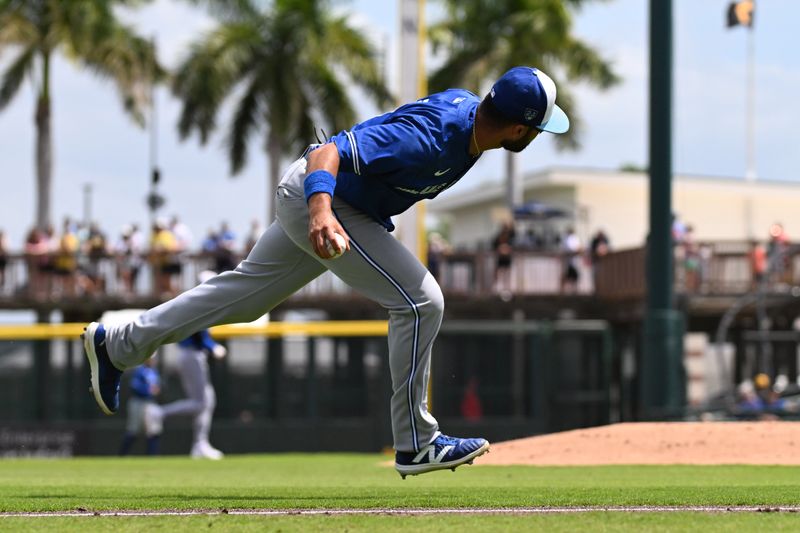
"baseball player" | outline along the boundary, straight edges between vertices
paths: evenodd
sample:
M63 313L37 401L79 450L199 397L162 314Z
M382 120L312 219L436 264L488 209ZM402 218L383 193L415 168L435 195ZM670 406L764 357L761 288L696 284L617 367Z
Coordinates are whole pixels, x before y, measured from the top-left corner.
M485 150L502 148L519 153L542 131L562 133L569 129L569 119L555 103L557 87L547 75L532 67L516 67L503 74L483 100L469 91L454 88L424 98L358 124L320 145L313 145L285 171L276 193L277 220L265 231L247 257L237 267L142 314L137 320L114 327L92 322L84 333L84 348L90 364L93 394L101 409L109 415L117 411L119 372L146 359L157 347L213 325L254 320L327 270L389 310L389 359L392 382L391 411L396 468L402 477L460 466L487 452L490 444L483 438L455 438L444 435L426 406L431 349L444 313L441 288L423 264L389 233L395 228L390 219L422 199L434 197L460 180Z
M216 395L210 380L209 366L207 358L211 356L217 359L225 358L227 352L226 348L212 339L206 328L179 342L179 356L178 371L182 385L187 397L164 405L149 404L144 411L145 426L149 434L161 434L164 418L176 416L193 416L193 442L190 454L192 458L202 458L216 460L223 458L223 453L208 442L213 413L216 403ZM214 277L217 273L210 271L202 271L198 277L201 284Z
M140 433L144 433L147 440L147 455L156 455L158 451L160 431L152 431L145 423L145 414L148 408L156 405L156 397L160 392L160 376L155 366L156 358L151 358L144 361L142 365L135 368L130 379L130 398L128 402L128 417L126 427L126 431L121 444L119 454L123 456L128 454Z

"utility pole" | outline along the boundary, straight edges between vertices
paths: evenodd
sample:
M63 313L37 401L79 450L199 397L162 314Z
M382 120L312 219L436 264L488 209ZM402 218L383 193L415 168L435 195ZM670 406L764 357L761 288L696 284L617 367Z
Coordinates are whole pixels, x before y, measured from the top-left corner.
M400 74L399 105L410 102L427 95L427 78L424 67L426 35L425 12L425 0L400 0ZM425 233L425 217L426 207L424 201L420 201L409 209L394 218L397 224L397 238L425 264L427 261L427 241Z
M160 170L158 167L158 141L157 118L157 107L155 85L155 66L154 64L150 76L149 98L150 102L149 133L149 152L150 180L150 191L147 196L146 201L149 209L150 219L150 231L154 225L158 209L164 205L165 201L164 197L158 193L158 185L161 179ZM152 42L154 52L156 47L155 37L153 37Z
M673 308L673 263L671 182L672 178L672 0L650 0L650 39L649 166L650 170L649 215L650 230L647 245L646 271L647 279L647 294L643 333L643 349L639 374L640 400L640 417L647 419L676 417L682 414L685 404L685 372L683 366L683 338L685 326L682 313Z
M88 228L92 221L92 199L93 185L90 183L85 183L83 186L83 221L86 228Z

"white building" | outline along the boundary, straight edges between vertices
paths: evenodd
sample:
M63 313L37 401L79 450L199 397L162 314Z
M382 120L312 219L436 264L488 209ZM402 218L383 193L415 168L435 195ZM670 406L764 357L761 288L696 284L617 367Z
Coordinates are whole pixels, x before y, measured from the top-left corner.
M525 202L535 200L569 211L570 218L553 223L561 230L568 225L574 225L584 244L597 229L604 229L616 249L642 246L648 230L648 175L643 173L588 169L552 168L524 175L523 192ZM795 182L767 181L746 182L742 179L684 175L676 175L673 180L673 210L682 221L693 226L695 240L745 240L751 238L766 240L769 226L777 221L783 224L790 238L800 237L800 184ZM501 221L509 216L505 201L505 184L492 183L465 190L454 188L428 203L428 213L449 223L450 240L453 245L467 248L490 242Z

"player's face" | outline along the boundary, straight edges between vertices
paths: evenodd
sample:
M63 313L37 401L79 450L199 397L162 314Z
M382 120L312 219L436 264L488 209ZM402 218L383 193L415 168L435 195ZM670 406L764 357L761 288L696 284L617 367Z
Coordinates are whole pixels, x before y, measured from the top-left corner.
M516 132L511 138L502 141L501 146L507 150L518 153L524 150L536 137L541 132L537 128L526 126L519 126L520 131Z

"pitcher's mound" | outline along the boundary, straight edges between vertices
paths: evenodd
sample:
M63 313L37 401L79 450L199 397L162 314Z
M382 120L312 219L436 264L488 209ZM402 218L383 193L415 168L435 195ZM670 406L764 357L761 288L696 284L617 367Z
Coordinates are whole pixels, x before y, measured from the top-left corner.
M800 422L770 422L704 422L626 423L563 432L492 444L491 453L480 459L480 464L508 465L593 465L628 464L692 464L701 465L724 464L800 465Z

